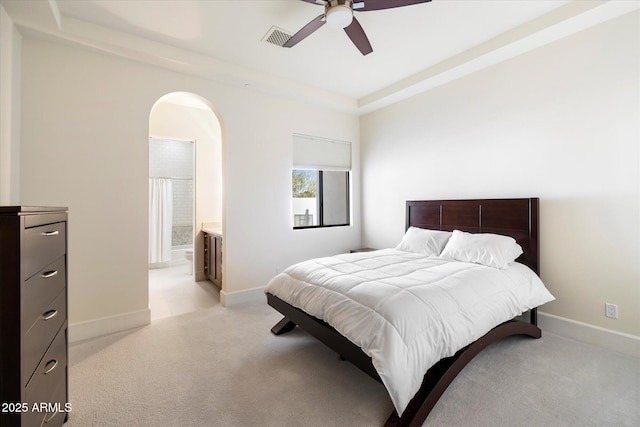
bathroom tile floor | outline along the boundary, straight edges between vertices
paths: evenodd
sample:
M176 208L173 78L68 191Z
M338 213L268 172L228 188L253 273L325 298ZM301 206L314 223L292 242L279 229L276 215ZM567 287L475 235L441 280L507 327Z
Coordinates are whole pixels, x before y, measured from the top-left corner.
M210 281L195 282L193 276L188 274L188 266L186 262L174 266L149 270L149 304L151 312L151 321L192 312L212 307L220 303L219 290Z

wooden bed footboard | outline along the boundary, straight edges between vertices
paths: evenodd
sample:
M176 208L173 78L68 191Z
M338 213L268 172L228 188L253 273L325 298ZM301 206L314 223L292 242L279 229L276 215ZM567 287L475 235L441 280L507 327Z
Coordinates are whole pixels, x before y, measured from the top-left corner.
M495 342L512 335L525 335L535 338L541 338L541 330L533 324L517 320L511 320L497 326L475 342L457 352L454 356L440 360L428 370L424 377L422 385L410 402L400 418L395 409L385 423L385 427L406 426L421 426L446 389L469 362L485 348Z
M492 343L512 335L525 335L535 338L541 338L541 331L534 323L535 317L532 313L530 322L515 320L508 321L496 327L476 341L459 351L453 356L441 360L431 367L425 375L421 387L409 403L401 417L394 410L385 423L385 427L408 426L421 426L435 405L446 389L467 364L478 354ZM268 303L285 317L270 330L277 336L292 330L297 325L336 352L341 357L349 361L378 382L382 382L372 363L371 359L358 347L326 323L285 302L272 294L266 293Z

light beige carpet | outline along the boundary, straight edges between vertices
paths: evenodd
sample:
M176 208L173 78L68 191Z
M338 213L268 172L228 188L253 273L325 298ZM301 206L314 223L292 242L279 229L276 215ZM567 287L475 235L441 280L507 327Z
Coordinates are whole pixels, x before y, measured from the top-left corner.
M237 308L216 307L197 312L159 320L146 327L76 344L70 347L70 399L72 407L68 426L382 426L393 407L383 387L299 329L278 337L271 335L270 328L282 317L264 303ZM640 360L542 332L541 340L517 337L507 339L488 348L466 367L436 405L425 426L640 426Z

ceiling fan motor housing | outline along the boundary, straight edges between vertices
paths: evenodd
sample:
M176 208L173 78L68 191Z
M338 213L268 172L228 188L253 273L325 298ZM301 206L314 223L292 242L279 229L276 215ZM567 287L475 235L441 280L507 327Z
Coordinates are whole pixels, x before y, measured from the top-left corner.
M325 20L332 26L340 28L345 28L351 24L353 17L353 0L330 0L325 3Z

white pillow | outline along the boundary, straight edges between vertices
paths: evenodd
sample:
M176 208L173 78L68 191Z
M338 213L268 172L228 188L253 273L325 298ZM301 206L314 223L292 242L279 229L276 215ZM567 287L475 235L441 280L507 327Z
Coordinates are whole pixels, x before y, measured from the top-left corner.
M441 254L442 257L450 258L455 260L480 264L500 269L504 269L519 256L523 253L522 249L513 238L506 236L486 233L474 234L469 233L458 230L454 230L453 234Z
M402 240L396 248L398 250L409 252L424 254L430 256L439 256L452 234L452 232L435 230L423 229L415 227L409 227Z

